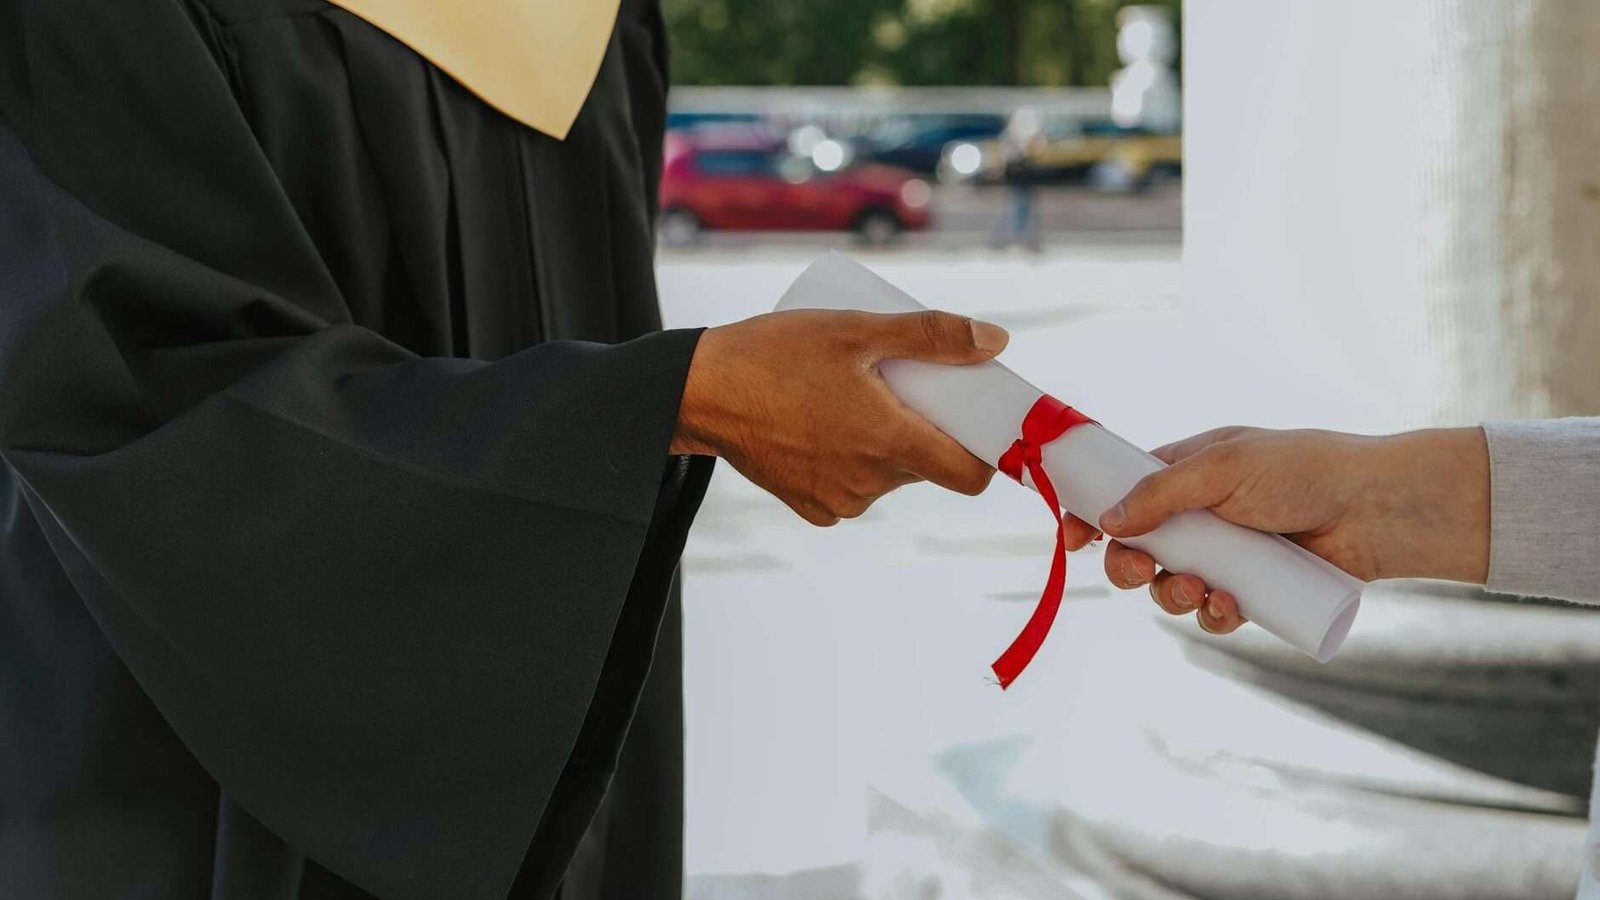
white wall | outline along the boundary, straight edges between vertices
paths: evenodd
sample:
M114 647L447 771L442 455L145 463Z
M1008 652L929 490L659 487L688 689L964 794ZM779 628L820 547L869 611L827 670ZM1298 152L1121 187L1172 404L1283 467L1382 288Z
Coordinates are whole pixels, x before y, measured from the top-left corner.
M1264 378L1274 378L1284 419L1299 405L1306 420L1378 428L1492 416L1600 411L1600 63L1600 4L1546 0L1346 0L1193 0L1185 14L1186 188L1184 297L1197 328L1224 336L1254 329L1258 338L1239 349Z
M1416 418L1438 371L1417 361L1424 331L1418 249L1423 230L1416 214L1419 187L1417 54L1426 26L1420 3L1195 0L1185 14L1185 308L1202 330L1254 336L1225 344L1258 365L1262 390L1274 392L1285 420L1303 407L1305 421L1371 428L1394 427Z

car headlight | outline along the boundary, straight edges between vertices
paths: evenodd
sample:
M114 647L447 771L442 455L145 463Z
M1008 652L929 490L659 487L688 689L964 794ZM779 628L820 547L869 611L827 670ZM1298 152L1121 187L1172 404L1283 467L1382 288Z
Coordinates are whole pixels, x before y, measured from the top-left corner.
M850 162L851 154L850 150L838 140L832 139L827 139L819 142L814 146L811 156L814 164L820 171L829 173L838 171Z
M981 149L972 143L962 142L951 149L949 159L951 168L959 175L969 177L976 174L982 166L983 156Z
M903 203L909 208L918 209L925 207L931 200L932 192L930 186L924 181L920 179L910 179L903 183L900 190L900 196Z

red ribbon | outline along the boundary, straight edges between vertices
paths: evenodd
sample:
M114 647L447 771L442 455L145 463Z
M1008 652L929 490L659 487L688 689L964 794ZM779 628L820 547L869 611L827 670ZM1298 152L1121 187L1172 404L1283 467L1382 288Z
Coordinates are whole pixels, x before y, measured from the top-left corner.
M998 469L1020 483L1025 469L1056 520L1056 546L1049 575L1036 609L1018 636L991 667L1002 689L1008 687L1030 662L1039 650L1055 619L1064 594L1067 556L1065 525L1056 491L1042 465L1042 448L1076 426L1094 422L1073 408L1048 395L1043 395L1029 410L1021 425L1021 435L999 460Z

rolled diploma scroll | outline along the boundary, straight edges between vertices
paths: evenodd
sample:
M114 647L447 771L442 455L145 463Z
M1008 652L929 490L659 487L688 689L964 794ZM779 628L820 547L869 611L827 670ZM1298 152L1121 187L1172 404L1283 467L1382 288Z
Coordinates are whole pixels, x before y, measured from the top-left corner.
M1211 587L1225 589L1235 596L1244 615L1267 631L1323 663L1330 659L1342 644L1355 617L1364 583L1282 537L1228 523L1205 510L1181 513L1145 536L1118 540L1147 552L1169 570L1197 574ZM908 360L889 360L878 367L891 389L907 405L993 467L1019 435L1021 421L1043 392L994 360L970 366L951 366ZM1092 524L1142 478L1164 466L1163 462L1097 424L1076 426L1042 449L1042 460L1065 510ZM793 284L778 303L778 310L811 308L896 313L926 309L920 303L863 266L835 251L814 262Z

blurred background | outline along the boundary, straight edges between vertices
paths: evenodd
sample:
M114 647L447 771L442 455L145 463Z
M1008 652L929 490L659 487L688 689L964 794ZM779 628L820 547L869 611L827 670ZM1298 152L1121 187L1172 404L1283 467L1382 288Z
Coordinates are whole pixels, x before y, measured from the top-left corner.
M665 10L672 43L673 94L663 199L662 240L672 249L818 248L843 241L883 251L1007 249L1041 252L1050 244L1110 239L1173 245L1181 220L1177 5L1137 6L1111 0L834 0L757 3L752 0L668 0Z
M674 80L662 202L659 280L668 327L712 325L768 311L804 266L830 246L853 254L927 304L999 322L1013 334L1004 362L1144 447L1231 422L1374 432L1511 417L1600 414L1600 6L1572 0L1129 3L1105 0L665 0ZM1028 616L1047 573L1052 524L1034 495L1000 479L979 499L912 485L837 528L817 530L722 466L685 554L688 896L700 900L1031 898L1262 898L1570 898L1578 880L1600 702L1600 618L1583 609L1425 581L1374 584L1342 654L1322 667L1251 628L1218 640L1107 584L1094 548L1072 556L1066 603L1043 653L1003 694L986 669Z

